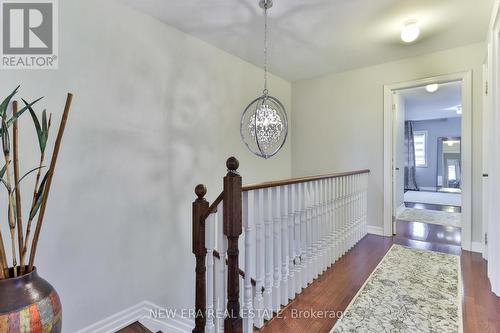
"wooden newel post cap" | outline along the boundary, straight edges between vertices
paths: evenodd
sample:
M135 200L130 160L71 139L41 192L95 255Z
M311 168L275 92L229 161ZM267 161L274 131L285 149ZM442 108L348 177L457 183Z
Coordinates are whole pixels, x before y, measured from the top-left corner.
M195 188L195 193L198 197L198 199L203 199L207 192L207 190L206 186L202 184L198 184Z
M226 164L228 170L231 171L236 171L238 169L239 165L239 162L235 157L231 157L227 159Z

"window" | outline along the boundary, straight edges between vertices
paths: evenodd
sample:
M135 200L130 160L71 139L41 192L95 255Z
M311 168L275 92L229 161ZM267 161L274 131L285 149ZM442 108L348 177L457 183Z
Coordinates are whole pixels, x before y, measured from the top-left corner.
M414 141L415 157L416 167L427 167L426 149L427 133L426 131L414 131Z
M448 180L452 181L456 181L457 180L456 173L456 168L454 164L450 164L449 166L448 164Z

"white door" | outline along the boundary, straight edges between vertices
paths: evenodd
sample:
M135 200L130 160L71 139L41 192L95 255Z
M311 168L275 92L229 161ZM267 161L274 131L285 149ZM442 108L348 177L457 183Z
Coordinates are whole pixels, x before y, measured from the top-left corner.
M404 131L405 133L405 108L404 97L398 92L396 90L393 94L393 122L394 126L393 133L393 210L392 208L393 215L393 235L396 231L396 218L400 209L404 207L404 177L405 157L404 159L405 151L405 146L404 142L405 138Z

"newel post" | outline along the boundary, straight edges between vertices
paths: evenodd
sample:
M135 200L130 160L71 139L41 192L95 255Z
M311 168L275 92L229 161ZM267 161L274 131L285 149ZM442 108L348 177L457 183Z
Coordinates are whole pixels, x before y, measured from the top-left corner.
M206 187L200 184L195 187L195 192L198 198L193 202L192 207L193 224L192 227L193 237L192 241L193 249L193 253L196 258L196 266L195 270L196 274L195 291L195 328L193 329L193 333L204 333L206 322L206 258L207 250L205 246L205 223L204 219L210 206L204 197L207 191Z
M224 323L224 333L241 333L243 328L240 313L239 290L239 267L238 258L239 254L238 243L238 239L242 232L242 179L237 170L239 166L238 160L231 156L226 163L228 174L224 177L223 212L223 229L228 241L228 245L227 254L228 260L227 295L228 299L227 304L227 316Z

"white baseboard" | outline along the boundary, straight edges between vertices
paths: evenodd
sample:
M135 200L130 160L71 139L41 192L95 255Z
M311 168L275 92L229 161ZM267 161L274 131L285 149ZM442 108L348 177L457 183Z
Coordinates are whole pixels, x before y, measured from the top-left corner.
M482 242L472 242L471 245L471 251L474 252L479 253L483 253L483 249L484 250Z
M380 236L384 236L383 228L381 227L376 226L372 226L368 225L367 228L367 232L370 234L378 235Z
M153 332L161 331L165 332L182 333L191 333L194 323L190 320L182 317L172 318L154 318L151 313L153 309L165 309L147 301L142 302L89 326L78 331L75 333L113 333L137 321L138 321Z

